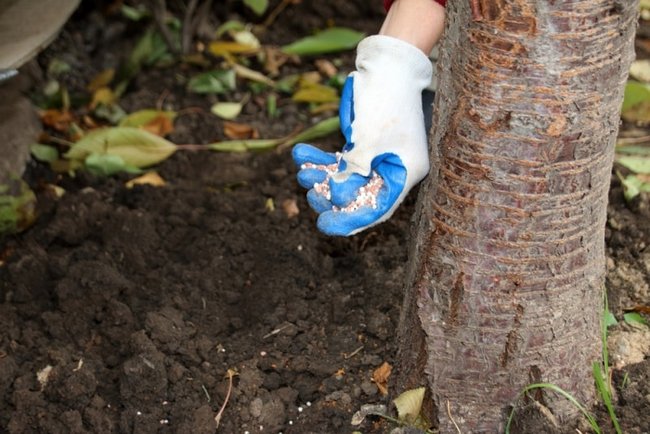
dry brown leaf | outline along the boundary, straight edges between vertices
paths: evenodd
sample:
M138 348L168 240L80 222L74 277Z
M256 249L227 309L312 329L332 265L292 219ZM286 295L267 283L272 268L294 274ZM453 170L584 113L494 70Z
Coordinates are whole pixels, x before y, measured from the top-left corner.
M300 212L298 207L297 204L296 199L285 199L282 203L281 205L284 212L286 216L290 219L297 216Z
M280 68L292 57L284 52L278 47L272 46L263 46L264 60L264 69L270 76L274 77L278 76L280 72Z
M650 306L642 305L638 305L631 308L623 309L627 312L635 312L639 313L650 314ZM642 175L637 175L638 178Z
M158 187L166 186L165 180L155 171L149 171L142 175L130 180L124 185L128 188L132 188L136 185L150 185Z
M239 123L226 121L224 124L224 133L228 138L233 139L254 139L259 138L259 133L255 128L248 124Z
M174 130L172 118L171 120L169 116L162 114L160 114L147 123L141 126L141 128L151 133L162 137L170 133Z
M338 72L337 68L332 62L326 59L319 59L314 62L317 68L320 73L329 78L335 76Z
M53 109L49 109L40 113L40 117L43 124L57 131L62 132L68 132L70 125L73 121L73 117L71 113L66 110Z
M379 391L382 396L386 396L388 393L388 387L387 383L392 371L392 366L387 362L385 362L374 371L372 376L372 380L376 385Z

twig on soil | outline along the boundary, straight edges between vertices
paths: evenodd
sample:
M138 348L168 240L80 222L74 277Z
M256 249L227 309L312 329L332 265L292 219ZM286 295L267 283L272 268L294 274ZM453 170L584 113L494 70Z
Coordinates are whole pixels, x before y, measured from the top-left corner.
M462 434L460 429L454 419L451 413L450 405L450 401L448 399L447 401L447 410L448 416L457 430L458 434Z
M282 326L273 330L262 337L262 339L265 339L279 333L280 332L285 329L292 325L292 324L289 323Z
M271 12L266 19L262 25L263 28L268 28L275 20L285 8L289 5L293 3L293 0L282 0L282 2L277 5Z
M344 355L344 359L346 359L346 360L351 358L358 354L364 347L364 345L362 345L356 349L351 353L346 355Z
M207 398L207 401L208 403L211 402L211 397L208 392L205 386L202 384L201 386Z
M231 394L233 382L233 378L236 372L232 369L227 369L227 373L229 384L226 396L222 405L214 419L216 423L216 427L218 428L220 423L221 418L228 402Z

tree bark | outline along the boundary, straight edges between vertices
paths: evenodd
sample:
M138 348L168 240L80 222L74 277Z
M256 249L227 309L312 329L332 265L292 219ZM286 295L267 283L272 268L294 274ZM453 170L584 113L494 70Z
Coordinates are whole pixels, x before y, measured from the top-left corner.
M510 407L526 384L551 382L569 392L586 405L593 404L595 393L591 369L601 356L600 318L605 270L604 234L607 200L623 91L633 53L638 1L625 0L461 0L448 2L447 21L438 69L439 85L430 140L432 171L421 189L410 257L405 302L400 323L399 385L403 390L428 382L431 398L428 417L439 426L441 433L456 432L455 423L463 433L502 432ZM542 392L533 396L563 422L576 415L575 407L550 393Z

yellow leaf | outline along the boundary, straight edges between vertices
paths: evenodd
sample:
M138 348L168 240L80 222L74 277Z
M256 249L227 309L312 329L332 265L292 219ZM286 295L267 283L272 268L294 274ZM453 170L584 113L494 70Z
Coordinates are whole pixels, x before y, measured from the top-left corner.
M108 105L113 104L116 100L116 96L110 88L106 87L101 87L96 90L93 95L90 107L93 108L100 104Z
M222 41L216 41L210 43L208 47L210 53L216 56L223 56L229 54L253 54L259 51L259 47L252 45L238 42Z
M411 423L415 422L421 412L423 402L425 393L425 388L423 387L407 390L401 394L393 401L397 409L399 420Z
M99 89L103 87L107 87L112 81L115 75L115 71L112 67L104 70L95 76L90 82L87 86L87 90L90 92L94 92Z
M155 171L149 171L142 175L130 180L124 185L128 188L132 188L136 185L150 185L158 187L166 186L165 180Z
M312 84L300 88L292 97L293 101L301 102L326 103L339 101L339 98L336 89L331 87L319 84Z

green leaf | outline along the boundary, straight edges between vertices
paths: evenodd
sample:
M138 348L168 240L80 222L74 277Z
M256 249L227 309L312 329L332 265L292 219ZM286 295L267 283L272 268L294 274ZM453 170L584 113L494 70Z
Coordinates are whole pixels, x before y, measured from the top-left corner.
M188 89L193 92L197 93L206 94L216 93L217 94L224 93L235 89L236 85L235 78L235 72L232 70L215 70L200 74L191 78L188 84Z
M258 151L267 150L282 145L290 146L297 143L311 141L331 134L339 130L339 121L338 117L331 117L320 122L304 131L288 137L276 139L254 139L234 140L218 142L207 145L208 149L225 152L235 152Z
M234 20L229 20L219 26L215 32L215 38L220 38L224 33L234 31L238 31L246 29L246 25L240 21Z
M634 106L644 101L650 100L650 86L637 81L629 80L626 85L624 93L624 98L622 108L621 110L624 112L628 110Z
M641 155L627 155L623 156L617 156L616 161L618 163L632 171L638 174L650 174L650 157L645 157Z
M609 387L609 383L605 381L606 376L600 363L594 362L592 366L592 371L595 381L597 389L606 407L617 434L623 434L619 424L618 419L615 413L611 398L611 391ZM609 362L605 361L603 362L607 363Z
M616 154L620 154L641 155L650 156L650 146L644 146L626 145L616 146Z
M223 119L230 120L235 119L240 113L243 107L242 103L236 102L220 102L215 104L211 108L211 112L215 115Z
M305 55L315 55L353 49L365 35L365 34L346 28L335 27L320 32L313 36L307 37L290 44L282 47L282 51L288 54Z
M59 153L57 149L51 146L37 143L30 145L30 152L34 158L40 161L47 162L49 163L58 159L59 159Z
M136 7L126 5L122 5L120 9L121 12L124 17L133 21L139 21L148 16L149 14L145 6L141 4Z
M615 317L611 311L607 310L603 315L603 320L606 328L607 327L613 326L618 323Z
M121 127L141 127L148 124L161 116L167 117L169 120L173 121L176 117L178 113L175 111L168 111L153 109L144 109L129 114L120 120L119 125Z
M0 185L0 218L0 235L22 231L32 225L36 219L36 196L26 183L20 179L13 179L7 184Z
M124 161L125 165L140 168L156 164L168 158L177 150L177 146L171 142L142 129L131 127L114 127L92 131L73 145L64 157L72 160L85 161L90 154L100 154L117 155Z
M268 0L243 0L243 3L259 16L263 15L266 11L268 7Z
M331 134L339 130L340 126L339 119L338 117L332 117L324 120L311 127L310 128L299 133L286 142L289 146L300 142L308 142Z
M402 393L396 398L393 401L397 409L398 417L399 420L409 423L413 423L417 419L421 412L425 391L425 387L419 387L419 388L408 390Z
M120 172L137 173L141 173L140 169L126 164L122 158L118 155L104 154L92 153L85 159L84 163L87 170L96 175L101 176L110 176Z
M632 325L637 325L641 324L643 325L647 325L647 322L643 316L636 312L629 312L624 314L623 318L626 323Z
M644 181L635 175L629 175L624 178L618 173L617 174L624 188L624 195L626 200L631 200L642 192L650 192L650 183Z
M207 145L211 150L226 152L243 152L257 150L257 151L271 149L282 143L282 139L245 139L241 140L233 140L218 142Z

